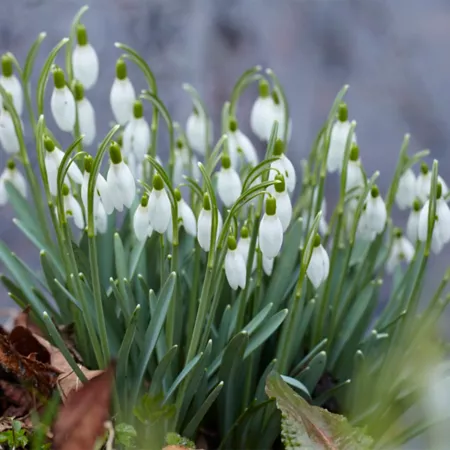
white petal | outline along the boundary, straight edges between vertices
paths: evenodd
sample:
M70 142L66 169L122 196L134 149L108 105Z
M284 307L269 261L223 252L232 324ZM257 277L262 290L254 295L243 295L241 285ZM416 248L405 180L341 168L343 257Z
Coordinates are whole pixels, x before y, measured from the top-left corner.
M186 233L190 235L195 237L197 232L197 226L195 216L192 210L188 204L182 199L178 203L178 213L179 217L181 217L184 229L185 229Z
M295 169L293 165L289 159L288 159L285 154L281 155L280 160L285 172L285 176L286 186L287 190L291 193L294 191L296 184L296 174Z
M82 210L80 205L74 197L70 194L64 197L64 206L66 214L73 219L76 226L80 229L84 229L85 225Z
M99 60L96 52L90 43L82 46L78 45L75 46L72 56L72 62L73 66L74 78L80 81L86 90L90 89L97 81L99 72Z
M104 177L100 174L98 174L96 182L96 187L101 198L102 203L106 213L109 215L114 211L114 201L111 197L108 184Z
M113 83L110 94L110 102L113 114L117 123L124 126L133 116L133 106L136 96L134 88L130 80L127 78L120 80L116 78Z
M27 194L27 186L26 181L24 177L19 170L15 169L11 171L10 172L10 180L12 184L22 196L23 197L25 198Z
M54 88L51 97L51 109L53 117L58 127L63 131L72 132L74 128L76 119L76 110L75 99L67 86L60 89Z
M133 117L127 125L126 125L123 136L123 155L128 156L134 154L138 162L142 161L149 150L151 137L149 124L147 122L143 117L137 119Z
M432 173L428 172L424 175L421 171L418 177L417 176L416 189L416 196L423 204L429 197L431 186L431 174Z
M378 196L374 199L369 193L369 197L366 205L366 209L363 214L367 217L368 226L369 226L371 230L377 234L379 234L384 230L387 218L387 213L385 204L382 198Z
M292 215L292 206L290 198L286 191L282 193L277 193L276 190L274 195L276 199L277 209L277 215L281 222L283 228L283 232L285 232L289 226L291 221Z
M418 227L419 221L420 211L417 211L411 210L410 214L408 218L406 229L406 234L409 240L414 243L418 240Z
M260 140L269 141L271 129L273 125L274 119L274 104L272 99L269 95L268 97L258 97L253 106L251 111L250 118L250 122L251 128L253 132Z
M83 175L81 171L77 165L76 161L73 161L70 165L68 169L67 173L71 180L76 183L81 185L83 182ZM63 152L59 149L55 147L54 151L53 152L58 159L59 161L58 167L64 155L64 152Z
M237 170L240 166L240 162L242 155L245 159L252 167L258 164L258 157L255 149L252 143L248 137L238 129L234 132L228 132L228 148L231 161L233 167Z
M135 180L128 166L123 162L119 166L119 170L118 177L120 181L120 185L123 189L123 193L122 191L124 206L130 208L132 204L135 199L136 193L136 189Z
M101 233L99 234L103 234L106 233L108 224L108 218L105 210L103 205L101 201L97 202L97 206L94 217L94 221L95 231Z
M8 201L8 197L5 184L5 180L3 176L0 176L0 206L2 206L6 205Z
M140 203L135 212L133 219L133 228L136 236L139 241L145 241L148 236L148 230L150 225L149 210L148 206L144 208Z
M438 227L438 231L441 239L444 244L450 242L450 209L445 201L442 197L437 200L436 210L436 214L438 218L438 220L434 227Z
M55 152L56 148L53 152L46 152L44 162L47 174L50 194L56 197L57 193L57 174L59 166L59 161L56 156Z
M409 168L400 178L398 187L395 198L397 205L399 209L403 210L412 206L415 199L416 181L417 181L414 172Z
M207 119L201 115L197 114L191 113L187 120L186 127L186 135L189 143L192 149L201 155L205 155L206 145L206 141ZM211 145L213 136L212 129L212 123L213 122L209 121L209 142Z
M77 102L79 124L81 133L84 134L83 143L84 145L89 146L93 143L96 135L96 123L95 112L93 107L91 103L87 98L83 98L83 99Z
M330 142L328 154L327 165L328 172L342 171L342 166L345 150L346 143L350 129L350 124L348 121L342 122L338 120L333 125L330 137ZM356 136L357 135L353 134L352 142L356 144Z
M239 287L244 290L246 281L246 265L244 260L241 254L236 250L228 250L225 259L225 271L228 283L233 290L235 290Z
M358 187L364 187L364 180L361 167L359 161L349 161L347 169L346 192Z
M312 254L310 262L307 269L307 275L313 285L316 289L325 281L328 276L329 272L329 258L327 253L323 246L319 245L320 246L314 248Z
M148 203L149 211L150 224L154 230L161 234L165 233L169 225L171 217L171 207L169 198L168 198L166 190L164 188L160 190L153 189L150 195Z
M442 196L444 197L448 194L449 190L447 185L443 178L439 175L438 174L437 182L441 184L442 188Z
M427 200L423 206L419 214L417 233L418 238L421 242L425 242L427 240L428 228L428 219L429 201Z
M211 233L212 219L212 214L211 210L206 210L202 208L199 215L197 225L197 238L200 246L205 252L209 252L210 248Z
M123 206L130 207L134 200L136 192L135 180L128 166L123 161L118 164L111 164L107 175L108 195L114 204L114 206L120 213L123 209ZM105 210L108 211L108 210L105 204Z
M19 142L14 126L12 118L9 112L5 110L3 110L0 115L0 142L6 153L10 154L14 154L18 153L20 149Z
M270 215L264 214L260 224L259 231L259 244L261 251L266 257L271 258L275 258L278 254L281 248L283 240L283 228L280 219L275 215Z
M13 103L15 109L18 115L21 116L23 112L23 92L21 84L18 78L14 74L8 77L0 76L0 85L8 92L12 95ZM4 105L3 104L2 99L0 94L0 106Z
M267 257L263 255L262 258L262 263L264 272L267 276L271 276L273 271L274 262L274 258L267 258Z
M236 201L239 197L241 193L242 189L242 184L239 176L237 172L232 168L226 169L222 168L218 174L217 188L219 196L222 201L227 208L231 207Z

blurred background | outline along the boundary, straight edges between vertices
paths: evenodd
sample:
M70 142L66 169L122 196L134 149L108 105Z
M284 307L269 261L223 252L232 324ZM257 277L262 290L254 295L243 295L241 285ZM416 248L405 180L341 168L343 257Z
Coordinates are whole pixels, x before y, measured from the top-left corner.
M351 118L357 121L357 133L364 165L370 175L376 169L381 170L380 185L384 194L390 182L404 133L412 133L410 153L426 148L431 149L431 157L439 159L441 175L450 183L450 120L450 60L447 56L450 39L450 2L446 0L365 0L229 0L223 1L195 0L2 0L0 20L0 52L12 51L22 64L31 44L41 30L48 32L35 67L34 87L45 56L58 41L68 33L71 22L78 9L87 3L90 7L83 20L88 30L89 38L99 55L101 65L100 81L87 94L96 109L99 140L105 133L112 118L109 103L109 92L115 73L115 62L120 53L113 45L116 40L135 48L149 63L159 84L159 93L175 120L184 124L191 109L190 99L181 88L182 82L189 82L198 89L217 125L222 105L228 98L234 83L244 70L256 64L272 68L282 81L289 99L293 123L293 136L288 154L296 166L308 152L319 128L325 119L336 94L344 84L351 84L347 98ZM11 222L12 211L7 207L0 210L0 239L34 267L38 267L38 253ZM248 131L248 114L256 93L255 88L246 93L239 106L238 116L242 130ZM432 257L429 283L431 288L442 275L450 259L446 254ZM137 88L144 88L143 79L130 65L130 74ZM164 134L160 140L159 154L165 159L167 146ZM0 286L0 306L10 305L5 291ZM331 198L336 179L332 179L326 188ZM0 168L2 171L7 157L0 150ZM28 127L29 153L35 158ZM398 214L398 223L403 224L407 216ZM70 137L56 134L66 144Z

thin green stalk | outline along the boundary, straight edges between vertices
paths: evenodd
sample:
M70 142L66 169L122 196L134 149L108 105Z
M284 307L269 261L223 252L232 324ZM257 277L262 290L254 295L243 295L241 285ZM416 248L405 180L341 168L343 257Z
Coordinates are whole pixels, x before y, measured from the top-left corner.
M198 286L200 278L201 264L201 257L202 251L197 242L195 246L194 268L193 281L191 290L188 310L188 314L186 330L186 341L190 338L193 332L194 324L195 319L198 306Z
M176 332L177 314L179 313L181 305L177 305L177 287L181 278L176 280L173 296L172 300L169 306L168 315L167 325L166 329L167 335L167 347L172 349L172 346L179 343L174 341L176 341ZM178 273L178 237L174 236L173 241L172 249L171 268L171 272ZM178 234L178 225L175 225L177 229Z
M160 242L160 287L162 288L166 279L164 267L165 267L165 250L164 235L160 234L159 238Z

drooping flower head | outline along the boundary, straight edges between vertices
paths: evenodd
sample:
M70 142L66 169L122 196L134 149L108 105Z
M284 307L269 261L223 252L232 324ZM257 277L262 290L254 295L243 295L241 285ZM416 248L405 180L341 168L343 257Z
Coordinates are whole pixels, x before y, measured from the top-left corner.
M118 59L116 65L116 76L111 89L110 96L110 102L112 111L116 121L119 125L124 125L132 118L133 112L133 107L136 97L135 90L127 75L127 67L125 61L122 59Z
M177 201L178 213L178 226L182 226L188 235L195 237L197 232L197 225L196 221L195 216L191 208L188 204L182 197L180 190L177 187L174 191L175 199ZM170 242L174 241L173 240L173 227L172 216L171 214L169 225L167 229L167 237Z
M269 140L274 118L274 104L270 92L270 86L266 79L261 79L259 83L259 95L252 108L250 118L250 124L253 132L260 140L265 141Z
M162 234L166 232L170 222L172 213L171 206L164 184L163 180L160 175L156 173L153 177L153 190L151 191L148 203L149 211L150 223L155 231Z
M317 234L314 239L313 248L311 258L309 264L307 268L307 275L309 279L313 285L315 289L318 289L323 282L327 279L329 273L330 267L330 263L328 255L325 249L321 244L321 240L319 235Z
M122 149L125 157L132 155L136 158L136 163L141 164L150 147L150 139L151 137L149 124L144 117L144 111L142 102L140 100L136 100L133 104L133 114L126 126L123 135L123 142Z
M277 174L275 178L276 182L274 186L275 190L273 195L276 200L277 208L277 214L281 222L283 227L283 231L285 232L289 226L292 218L292 205L291 200L286 189L285 177L281 174Z
M83 214L80 204L78 202L71 193L69 188L67 184L63 184L61 193L63 197L63 204L65 213L68 218L72 218L76 227L83 231L85 224Z
M277 173L279 173L284 176L287 190L290 194L295 190L296 182L296 174L295 169L292 163L285 154L285 144L281 139L277 139L274 146L273 157L279 157L279 160L273 162L270 167L269 178L270 181L274 180ZM272 193L275 191L275 188L272 186L267 190Z
M405 237L404 237L401 229L395 229L394 232L394 238L390 252L386 264L386 269L388 273L392 273L395 269L400 263L405 262L408 264L412 261L415 251L413 244Z
M353 144L350 152L350 156L347 168L346 191L347 192L354 189L362 188L365 183L360 161L359 156L359 147L355 144Z
M241 164L241 158L243 157L245 162L253 166L258 165L258 157L255 149L251 141L238 127L238 121L234 118L229 119L228 142L228 150L232 165L237 171Z
M85 96L84 87L79 81L75 81L73 90L74 92L78 115L78 120L80 131L84 136L83 140L83 144L90 146L93 142L95 138L96 134L96 122L95 111L91 103Z
M94 86L97 81L99 73L99 62L97 54L95 50L89 42L87 32L85 26L80 23L77 28L76 38L77 36L77 44L73 50L72 59L73 71L75 79L79 80L87 90Z
M0 175L0 206L6 205L8 201L8 195L6 187L6 182L11 183L20 194L25 198L27 194L27 187L26 180L17 168L15 163L13 159L7 160L7 164L4 170Z
M186 133L187 139L191 148L200 155L205 156L207 145L211 145L213 141L213 130L212 121L206 117L195 107L194 107L186 122Z
M230 157L224 152L221 159L222 165L221 169L218 173L217 190L220 198L226 207L230 207L234 204L241 194L242 186L241 180L236 170L232 166Z
M14 107L18 115L21 116L23 111L23 92L21 84L14 72L13 60L10 54L3 55L1 60L2 74L0 77L0 84L7 92L11 94L13 102ZM3 99L0 94L0 111L3 104Z
M142 197L140 202L135 212L133 219L133 228L136 236L139 241L144 241L153 234L153 229L150 223L150 217L148 204L149 200L148 194L146 192Z
M368 241L373 241L377 235L382 233L385 227L387 219L387 212L385 204L380 195L378 187L374 185L369 194L363 211L358 224L357 235L361 238Z
M20 145L18 137L16 131L11 113L5 102L0 111L0 143L5 152L11 155L20 153ZM7 94L12 101L12 95L9 93ZM22 132L23 130L23 122L21 121Z
M413 202L412 208L410 214L408 218L406 229L406 234L408 238L412 243L416 243L418 239L418 226L419 222L420 212L422 208L422 203L416 198Z
M225 261L225 272L227 280L230 286L233 290L237 290L238 287L245 290L246 280L246 262L243 257L241 253L237 250L237 245L236 240L234 236L229 236L228 241L228 250L226 254Z
M208 193L205 193L203 199L203 206L200 212L197 223L197 239L200 246L206 253L210 251L211 238L212 230L212 210L211 201ZM222 218L219 210L218 213L218 220L217 227L216 240L220 233L223 225Z
M283 226L277 214L277 202L275 198L270 195L265 201L265 213L261 221L259 229L259 246L263 254L268 258L275 258L281 250L283 239Z
M56 67L53 71L54 88L51 97L51 109L53 117L58 127L63 131L68 132L72 132L74 128L76 120L76 109L75 100L72 93L66 84L64 73L61 68Z

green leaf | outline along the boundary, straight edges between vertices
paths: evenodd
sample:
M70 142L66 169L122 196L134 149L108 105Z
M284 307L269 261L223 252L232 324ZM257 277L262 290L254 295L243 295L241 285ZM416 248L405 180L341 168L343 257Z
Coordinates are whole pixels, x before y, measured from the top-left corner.
M36 39L32 45L27 55L24 67L22 77L23 75L23 79L25 86L29 82L37 55L41 45L46 36L46 32L41 32Z
M281 378L289 385L296 389L303 394L303 397L310 401L311 401L311 397L310 390L303 383L296 379L288 376L281 375Z
M126 448L131 448L135 447L137 435L137 433L134 427L128 424L124 423L119 423L115 428L115 439Z
M152 396L164 394L165 390L165 378L169 371L171 365L178 350L178 346L174 345L163 357L153 373L149 394Z
M322 351L313 358L308 365L299 375L297 379L305 385L309 392L312 392L315 388L318 382L325 371L327 359L326 352Z
M310 405L290 388L277 373L272 373L267 382L266 391L269 397L275 398L277 406L283 414L282 425L282 439L286 450L296 450L302 448L307 448L313 450L368 450L372 448L373 440L359 429L352 427L345 417L331 413L324 409Z
M246 331L251 336L264 321L270 312L273 306L273 303L270 303L264 307L243 329L243 331Z

